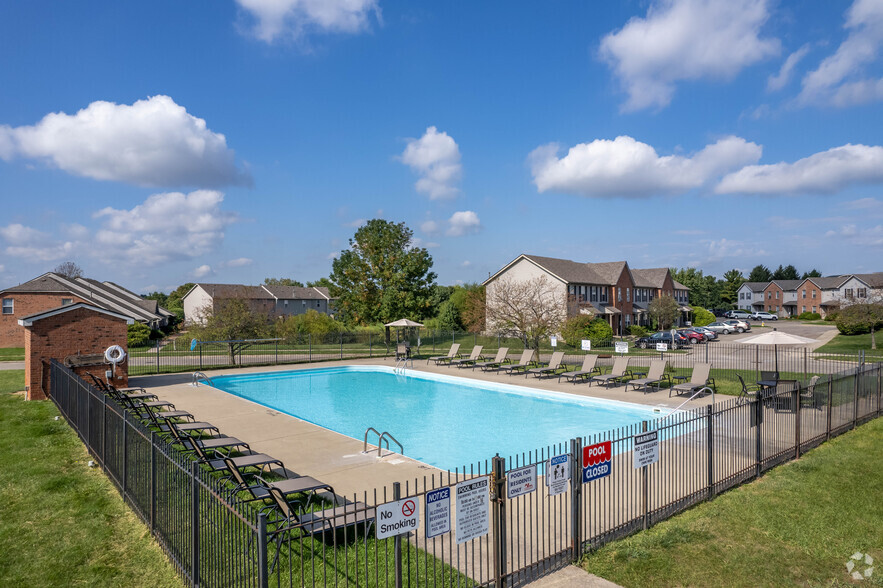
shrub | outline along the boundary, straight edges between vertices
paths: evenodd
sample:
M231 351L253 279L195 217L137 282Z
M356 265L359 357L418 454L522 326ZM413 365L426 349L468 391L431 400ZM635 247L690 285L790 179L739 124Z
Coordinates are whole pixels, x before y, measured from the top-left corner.
M714 314L707 310L703 308L699 307L693 307L693 320L692 324L695 326L705 326L715 321L716 320Z
M128 347L138 347L147 345L150 339L151 331L147 326L138 322L136 322L128 326L127 341Z
M632 325L629 327L629 331L632 336L639 337L643 337L648 335L649 331L645 327L638 325Z
M587 338L591 340L592 344L594 345L611 340L613 336L613 330L607 322L607 321L601 318L595 318L589 325L587 329Z
M825 321L832 322L836 321L839 315L839 311L832 311L828 313L827 313L825 317L824 318Z
M820 320L822 316L818 313L810 312L804 312L798 315L798 319L803 320ZM834 320L833 318L829 320Z
M593 320L593 316L580 314L567 319L561 330L561 334L568 346L575 348L580 348L581 344L581 340L587 338L588 329Z

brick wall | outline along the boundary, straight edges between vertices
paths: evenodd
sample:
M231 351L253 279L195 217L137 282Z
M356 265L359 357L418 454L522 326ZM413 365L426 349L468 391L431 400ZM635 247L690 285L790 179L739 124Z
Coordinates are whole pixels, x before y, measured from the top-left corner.
M62 361L70 355L102 354L110 345L119 345L127 350L127 325L125 320L84 308L79 308L39 320L29 327L23 327L26 366L25 373L25 384L28 391L28 399L44 399L50 388L48 362L53 358ZM118 387L128 386L128 359L117 365L113 384ZM104 380L104 371L111 368L108 364L79 367L73 371L81 375L89 372Z
M62 306L62 299L72 299L73 303L84 302L88 301L67 293L7 293L0 294L0 298L12 298L14 302L14 313L10 315L0 313L0 347L4 348L15 347L23 347L25 336L24 328L17 324L18 319Z
M764 291L764 303L763 310L772 314L777 314L783 311L784 301L784 291L775 283L771 282Z

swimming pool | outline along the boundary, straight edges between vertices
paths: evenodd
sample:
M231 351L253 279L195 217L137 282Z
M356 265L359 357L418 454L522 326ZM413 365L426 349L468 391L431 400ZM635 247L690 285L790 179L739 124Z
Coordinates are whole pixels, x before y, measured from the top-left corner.
M213 381L215 388L362 441L367 427L389 432L403 444L406 456L443 469L453 469L488 459L497 453L506 457L608 430L661 417L652 407L459 377L410 371L403 375L386 366L343 366L339 367L215 377Z

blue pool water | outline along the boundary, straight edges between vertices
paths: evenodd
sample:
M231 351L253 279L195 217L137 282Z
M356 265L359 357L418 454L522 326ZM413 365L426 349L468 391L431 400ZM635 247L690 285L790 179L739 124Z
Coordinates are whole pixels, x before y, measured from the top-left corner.
M377 366L346 366L341 367L216 377L212 379L216 388L362 441L367 427L389 432L404 445L404 455L442 469L452 469L488 459L497 453L505 457L546 447L553 444L660 417L660 413L647 406L546 391L508 384L500 384L457 377L409 371L407 375L395 374L392 368Z

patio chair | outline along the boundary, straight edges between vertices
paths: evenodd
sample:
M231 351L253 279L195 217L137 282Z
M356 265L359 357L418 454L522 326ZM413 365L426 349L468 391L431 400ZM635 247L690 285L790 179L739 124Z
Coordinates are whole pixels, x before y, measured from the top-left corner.
M500 369L503 365L509 363L508 355L509 349L508 347L503 347L498 350L496 355L492 361L475 362L472 366L473 370L477 367L481 368L484 371Z
M570 382L575 383L580 380L588 378L594 375L600 375L601 373L600 367L596 365L598 356L594 354L587 354L584 358L582 366L579 370L572 371L559 374L559 382L562 377L565 377Z
M214 471L221 471L228 469L225 460L229 459L237 468L243 468L250 467L262 470L266 467L274 464L278 465L280 469L284 470L284 466L281 460L262 453L250 453L236 457L225 456L217 459L208 453L214 453L214 451L205 451L199 444L191 443L191 448L195 451L199 462L205 464Z
M510 364L501 368L511 375L515 373L519 373L535 366L536 364L533 358L536 350L530 349L523 350L523 352L517 364Z
M526 378L528 374L532 374L536 377L541 377L544 375L556 375L561 370L566 370L566 364L562 369L561 364L564 357L564 351L557 351L553 353L547 366L534 368L532 369L526 370Z
M456 358L460 357L459 351L460 343L453 343L447 355L443 356L439 356L431 357L427 359L427 365L430 361L434 361L436 365L443 363L447 363Z
M657 389L662 385L663 381L672 384L669 375L665 373L667 362L666 360L651 360L647 375L646 377L628 381L628 385L632 386L634 390L643 389L645 394L649 391L650 387L655 385Z
M614 364L610 373L593 376L590 380L590 383L595 381L606 384L604 385L609 388L611 383L618 383L626 378L631 378L631 373L628 369L629 358L625 356L620 356L615 359Z
M463 358L453 359L448 363L449 367L456 365L458 368L471 366L479 360L484 359L481 354L483 347L482 345L475 345L468 358Z
M277 488L288 501L288 497L295 494L306 494L306 499L303 503L303 508L307 509L313 497L321 490L327 491L335 497L335 491L331 485L308 476L297 476L276 481L268 481L256 474L249 476L260 483L255 484L250 482L231 458L225 458L224 461L227 468L230 472L233 480L236 485L231 494L235 497L238 492L248 492L249 496L241 502L257 501L266 501L270 499L270 488Z
M251 452L250 446L237 438L224 435L204 439L197 437L188 435L184 432L179 430L174 422L168 420L168 431L176 443L184 446L186 452L191 452L196 451L192 445L197 445L204 452L213 452L223 450L227 450L228 453L236 448L244 448L246 451Z
M691 394L704 387L709 386L713 389L716 389L716 384L713 378L709 377L711 367L711 363L695 363L692 373L690 381L672 386L670 388L670 398L673 392L679 395L684 393Z
M805 389L802 389L800 396L800 402L801 406L809 406L820 411L822 409L821 405L818 401L815 394L815 389L816 385L820 379L820 376L814 375L810 380Z
M340 506L317 511L298 513L293 504L287 500L282 490L277 487L269 486L268 490L275 507L277 516L274 520L276 531L284 531L298 528L309 534L326 533L354 526L364 525L365 532L375 521L376 513L375 508L368 508L366 504L361 502L348 503Z
M139 400L146 400L150 399L157 400L158 398L155 394L149 393L142 387L118 388L103 381L88 371L87 374L92 380L96 388L106 393L111 394L117 393L126 395L127 397Z
M150 425L154 427L161 433L168 432L174 426L178 433L183 433L188 435L195 434L206 435L214 437L221 436L220 432L217 426L207 422L195 421L194 417L188 413L182 415L170 416L148 410L143 419ZM174 422L176 418L190 419L183 422Z
M741 404L745 402L748 402L751 397L756 397L761 388L758 384L746 384L741 375L737 374L737 378L739 379L741 386L741 390L737 400L737 404Z

